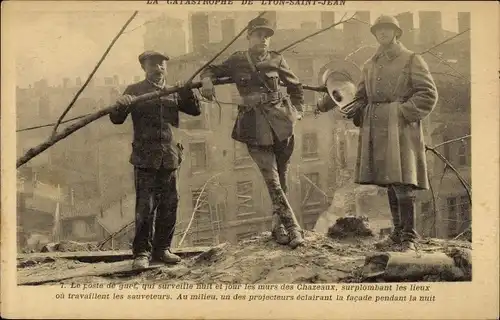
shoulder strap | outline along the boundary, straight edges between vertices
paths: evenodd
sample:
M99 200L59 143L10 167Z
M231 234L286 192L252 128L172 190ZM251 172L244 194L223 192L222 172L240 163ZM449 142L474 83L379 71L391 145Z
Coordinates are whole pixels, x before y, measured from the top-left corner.
M250 65L252 69L252 71L261 82L267 89L270 93L272 91L269 87L267 83L261 76L258 71L256 66L250 56L249 52L247 50L245 53L247 60Z

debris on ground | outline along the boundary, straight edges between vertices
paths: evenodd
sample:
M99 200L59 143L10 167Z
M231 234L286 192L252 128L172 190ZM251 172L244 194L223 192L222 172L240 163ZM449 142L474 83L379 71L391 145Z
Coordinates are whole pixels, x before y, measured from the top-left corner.
M67 252L88 251L99 251L97 243L82 243L74 241L62 241L57 243L49 243L42 247L41 252Z
M370 228L368 218L365 216L358 216L351 215L339 218L338 218L333 226L328 229L328 235L335 239L355 238L366 237L374 237L374 232Z
M26 280L30 277L39 279L45 277L47 284L96 281L105 282L112 281L122 283L138 282L145 283L248 283L260 284L283 283L330 283L385 282L384 277L372 278L366 276L364 270L367 264L367 257L377 252L373 244L378 240L373 237L337 238L315 232L304 231L306 245L294 249L275 243L268 231L250 239L241 241L237 244L224 243L196 255L184 257L181 263L171 266L165 265L135 274L118 272L126 267L131 261L89 263L61 258L42 260L36 263L18 261L18 278ZM420 255L433 254L437 257L450 257L449 261L461 270L470 270L470 243L461 241L452 241L433 239L425 239L420 246ZM417 278L413 277L412 281L456 281L456 279L445 274L419 271ZM61 280L65 272L79 276ZM355 221L350 219L340 220L340 226L347 221ZM363 228L359 228L357 233L366 234ZM100 267L106 272L98 272ZM353 224L359 227L359 222ZM115 264L117 272L113 271ZM410 267L406 272L412 272Z

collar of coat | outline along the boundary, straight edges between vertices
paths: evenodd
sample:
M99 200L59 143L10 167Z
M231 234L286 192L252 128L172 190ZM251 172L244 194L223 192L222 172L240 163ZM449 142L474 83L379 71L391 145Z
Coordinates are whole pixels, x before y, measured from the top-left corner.
M384 56L390 61L396 58L406 49L403 44L399 43L401 42L397 42L387 47L380 46L377 51L374 55L372 59L373 61L377 61L380 57Z

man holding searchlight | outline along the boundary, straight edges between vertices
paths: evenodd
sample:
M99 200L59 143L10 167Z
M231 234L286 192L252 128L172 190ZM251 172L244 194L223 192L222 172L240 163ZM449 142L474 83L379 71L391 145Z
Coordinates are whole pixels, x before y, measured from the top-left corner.
M182 259L170 251L176 220L178 202L177 179L176 172L182 160L183 146L175 140L172 128L179 126L179 111L196 117L201 114L199 102L190 89L181 89L178 93L135 104L131 104L133 97L170 87L166 83L168 56L152 51L146 51L140 55L138 59L145 74L145 79L126 88L123 95L117 101L118 109L110 114L110 121L115 124L123 124L130 112L133 123L134 137L130 162L134 167L134 174L136 197L135 237L133 242L134 268L144 268L149 266L150 259L166 263L178 263ZM182 83L178 82L176 87L183 87Z
M238 51L225 60L222 64L209 66L200 75L202 82L201 94L208 99L213 99L214 89L212 81L216 78L231 77L234 81L242 99L242 103L238 107L239 112L232 133L232 138L247 145L250 156L258 166L265 181L273 204L272 234L276 242L294 248L304 243L302 232L286 195L287 191L286 177L294 147L294 127L296 120L301 119L303 111L303 88L295 74L291 71L284 58L277 52L268 50L271 36L275 33L271 23L266 18L255 18L249 22L247 37L250 48L246 51ZM287 89L287 96L280 91L280 80L284 83Z
M355 97L361 99L345 109L348 118L353 119L355 125L360 128L358 148L358 156L355 173L355 182L359 184L368 184L386 187L388 191L388 199L394 227L393 231L387 239L376 244L378 248L387 248L399 251L415 250L417 234L415 228L415 191L429 189L422 122L432 111L437 104L438 94L434 81L426 63L421 56L405 48L399 41L402 31L396 18L391 16L381 15L370 29L380 45L377 52L365 63Z

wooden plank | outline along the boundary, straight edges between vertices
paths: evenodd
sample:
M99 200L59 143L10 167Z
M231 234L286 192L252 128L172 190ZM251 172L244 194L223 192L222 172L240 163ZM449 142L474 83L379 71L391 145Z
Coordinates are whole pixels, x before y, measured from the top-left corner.
M41 259L50 257L51 258L71 259L86 262L97 262L116 261L120 261L128 259L132 259L133 255L131 250L122 250L118 251L90 251L68 252L53 252L41 253L19 254L17 258L18 260ZM172 249L172 252L184 257L202 253L210 249L211 248L206 246L202 247L190 247L176 248Z
M39 275L20 277L18 279L18 285L36 285L83 277L95 276L116 275L118 274L123 275L134 275L149 270L155 269L166 265L162 263L153 264L146 268L138 269L132 269L132 261L121 261L119 262L90 265L85 267L61 271L54 274L44 275Z

